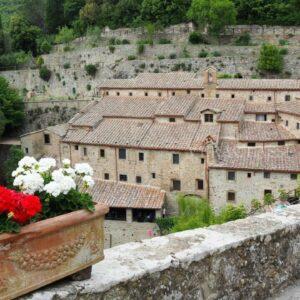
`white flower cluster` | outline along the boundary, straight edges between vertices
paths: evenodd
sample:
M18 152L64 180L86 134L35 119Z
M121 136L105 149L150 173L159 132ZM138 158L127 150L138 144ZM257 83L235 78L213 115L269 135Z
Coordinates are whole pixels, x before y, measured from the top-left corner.
M77 188L75 181L76 177L81 177L85 188L91 187L94 185L94 181L92 177L93 173L93 169L87 164L76 164L74 170L71 166L71 161L65 158L62 162L63 167L57 170L53 170L56 166L56 160L52 158L43 158L38 161L32 157L24 157L18 164L18 168L11 174L14 178L14 186L18 187L22 191L28 194L33 194L37 192L45 192L50 195L57 197L62 194L66 195L73 189Z

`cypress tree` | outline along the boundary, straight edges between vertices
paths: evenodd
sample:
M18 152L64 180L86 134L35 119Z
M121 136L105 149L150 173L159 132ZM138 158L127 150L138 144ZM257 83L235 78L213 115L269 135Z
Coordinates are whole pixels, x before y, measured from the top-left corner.
M64 25L64 12L63 1L61 0L47 0L46 5L46 28L49 33L57 33L58 29Z

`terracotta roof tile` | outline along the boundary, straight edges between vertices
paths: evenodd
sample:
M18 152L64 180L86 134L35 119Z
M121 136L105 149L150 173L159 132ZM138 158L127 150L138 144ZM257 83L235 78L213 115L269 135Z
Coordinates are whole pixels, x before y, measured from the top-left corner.
M236 169L247 170L273 171L282 172L300 173L300 145L288 146L272 147L242 148L238 148L235 142L223 141L220 146L218 153L218 161L210 166L212 168Z
M248 121L250 122L243 122L240 127L239 139L240 141L255 142L275 141L294 140L298 140L295 136L282 126L274 123Z
M94 201L104 203L110 207L119 208L125 208L148 209L161 209L164 203L166 192L158 188L146 186L123 183L110 181L106 181L96 180L94 185L89 191L93 197Z
M295 100L297 101L287 101L282 103L278 103L276 106L277 111L280 112L295 115L299 116L300 114L300 100Z
M251 114L260 113L274 113L276 112L275 108L275 104L273 103L267 104L269 103L246 103L244 112L247 114L247 113Z
M64 137L66 134L69 127L70 126L66 123L57 125L53 126L50 126L45 129L56 134L61 137Z

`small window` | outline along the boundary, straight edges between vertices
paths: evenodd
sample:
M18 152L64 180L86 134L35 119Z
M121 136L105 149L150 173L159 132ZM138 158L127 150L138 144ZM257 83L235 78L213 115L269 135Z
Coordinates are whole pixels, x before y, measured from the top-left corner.
M181 181L179 180L172 180L172 190L175 191L180 191L181 189Z
M205 94L202 93L201 96L203 99L205 96Z
M105 157L105 150L104 149L100 149L100 157L103 158Z
M264 178L266 179L270 179L270 172L264 172Z
M79 146L77 145L75 145L74 148L77 152L79 150Z
M235 192L231 191L230 191L228 192L227 193L227 201L230 202L235 202L236 198L236 196Z
M297 123L296 125L296 129L299 130L300 128L300 123Z
M196 181L196 185L198 190L203 190L204 188L204 181L201 179L197 179Z
M282 146L285 145L285 141L278 141L278 146Z
M285 101L290 101L291 100L291 96L289 95L285 95Z
M172 96L175 96L176 93L174 92L172 92Z
M44 134L44 143L46 144L50 144L51 140L50 142L50 135L48 134Z
M219 98L221 96L218 94L216 94L216 98Z
M109 93L110 92L106 91L106 95L109 95Z
M140 176L136 176L136 183L141 184L142 182L142 177Z
M251 178L252 177L252 173L247 173L247 178Z
M161 97L162 95L162 93L160 92L158 92L158 96Z
M192 92L189 90L187 90L187 94L190 94Z
M148 92L145 92L144 95L147 96L148 96Z
M254 142L251 142L247 143L247 146L250 147L255 147L256 145L256 143Z
M109 173L105 173L104 175L104 179L107 180L109 180L110 176L109 177Z
M174 118L169 118L169 122L176 122L176 119Z
M288 127L289 125L289 121L287 119L285 122L285 126Z
M120 92L116 92L116 95L119 96L120 96Z
M254 97L253 99L253 95L250 95L249 98L250 101L253 101Z
M156 173L154 173L150 174L152 175L152 179L155 179L156 177Z
M214 120L214 115L212 114L205 114L204 117L205 122L208 123L212 123Z
M205 159L203 158L201 158L201 164L204 164L205 163Z
M172 156L173 164L179 164L180 161L179 154L173 154Z
M267 189L265 190L264 191L264 195L272 194L272 190Z
M232 99L235 98L235 94L232 94L231 97Z
M119 180L125 182L127 182L127 175L123 174L120 174L119 176Z
M290 174L291 181L292 180L297 180L298 176L298 174L294 173L292 174Z
M231 181L234 181L236 178L236 173L233 171L228 171L227 175L227 179Z
M144 161L144 153L140 152L139 155L139 161Z
M25 148L25 153L28 154L29 153L29 149L27 148Z
M265 114L256 114L256 121L267 121L267 115Z
M129 92L129 96L132 96L134 94L131 92Z
M119 159L124 159L125 161L126 157L126 149L122 148L120 149L119 150Z
M271 101L272 99L272 97L270 96L268 96L267 101Z
M275 121L275 119L270 120L274 123Z
M83 150L83 155L86 156L88 155L88 152L86 147L84 147Z

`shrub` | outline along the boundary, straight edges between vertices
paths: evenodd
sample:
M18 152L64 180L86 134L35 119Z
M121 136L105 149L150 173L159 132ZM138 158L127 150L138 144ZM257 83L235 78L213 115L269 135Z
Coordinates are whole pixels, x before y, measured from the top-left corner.
M258 209L262 208L262 203L257 199L252 199L251 204L251 208L254 210L260 210Z
M65 46L63 49L64 52L68 52L72 50L73 49L69 46Z
M169 59L176 59L177 57L176 53L172 53L169 55Z
M207 51L202 49L198 54L199 59L200 58L204 58L208 56L209 54Z
M158 218L156 219L156 223L158 226L160 230L161 235L165 235L170 233L172 228L175 226L177 219L178 218L174 216L172 217Z
M141 44L146 45L144 44L153 45L153 40L151 39L143 39L145 40L141 40L137 41L137 44Z
M123 45L130 44L130 41L126 39L123 39L122 42Z
M139 66L139 68L144 69L145 69L146 65L145 63L141 63Z
M42 54L49 54L52 49L52 45L49 41L45 39L46 40L43 40L39 46L39 52Z
M136 56L134 55L129 55L127 59L130 61L131 60L135 60L136 58Z
M264 205L273 205L271 204L275 203L275 201L274 196L270 193L266 193L268 194L264 195L264 200L263 198Z
M287 40L284 39L280 39L279 41L279 45L284 46L289 44Z
M218 51L213 51L212 54L212 56L216 57L220 57L223 55Z
M114 53L115 51L115 46L111 45L109 45L109 49L110 53Z
M287 55L288 53L288 49L287 48L284 48L280 49L279 53L282 55Z
M86 87L87 91L91 91L91 87L92 88L90 84L86 84L88 85Z
M48 82L50 80L51 76L52 72L51 74L51 70L49 70L46 66L42 66L39 71L40 78L45 81Z
M243 205L235 206L231 204L227 204L221 211L220 214L217 219L218 219L218 223L224 223L235 220L245 218L247 214L246 215L246 210L244 206Z
M265 72L278 73L282 72L283 68L283 58L279 50L275 45L269 44L263 44L260 50L260 54L258 62L258 70Z
M240 73L236 73L234 76L234 78L243 78L242 74Z
M251 37L249 33L250 32L245 32L241 34L235 41L235 45L240 46L249 46L251 43Z
M164 38L160 38L158 42L158 44L171 44L172 43L171 40Z
M232 74L222 73L218 73L217 77L220 79L226 79L233 78L233 75Z
M70 67L70 63L68 62L66 63L64 63L63 68L65 69L69 69Z
M6 54L0 56L0 64L1 70L7 70L21 67L28 63L31 57L29 56L31 55L24 53L26 52L20 51L22 52L18 52Z
M181 56L184 58L190 58L190 54L186 47L184 47L182 51Z
M138 44L137 47L137 51L138 55L143 54L145 50L145 45L143 44Z
M165 59L165 56L163 55L159 55L156 57L160 60Z
M72 28L68 28L67 26L61 28L55 38L55 42L58 44L64 43L68 43L75 39L75 37L74 30Z
M72 89L73 94L76 94L76 88L74 86Z
M36 63L39 68L44 64L44 60L43 57L39 56L38 58L37 56Z
M189 38L189 42L192 44L207 44L207 40L199 33L194 31L195 32L190 33Z
M85 66L85 70L88 75L94 77L96 75L97 71L97 66L92 64L89 64Z

